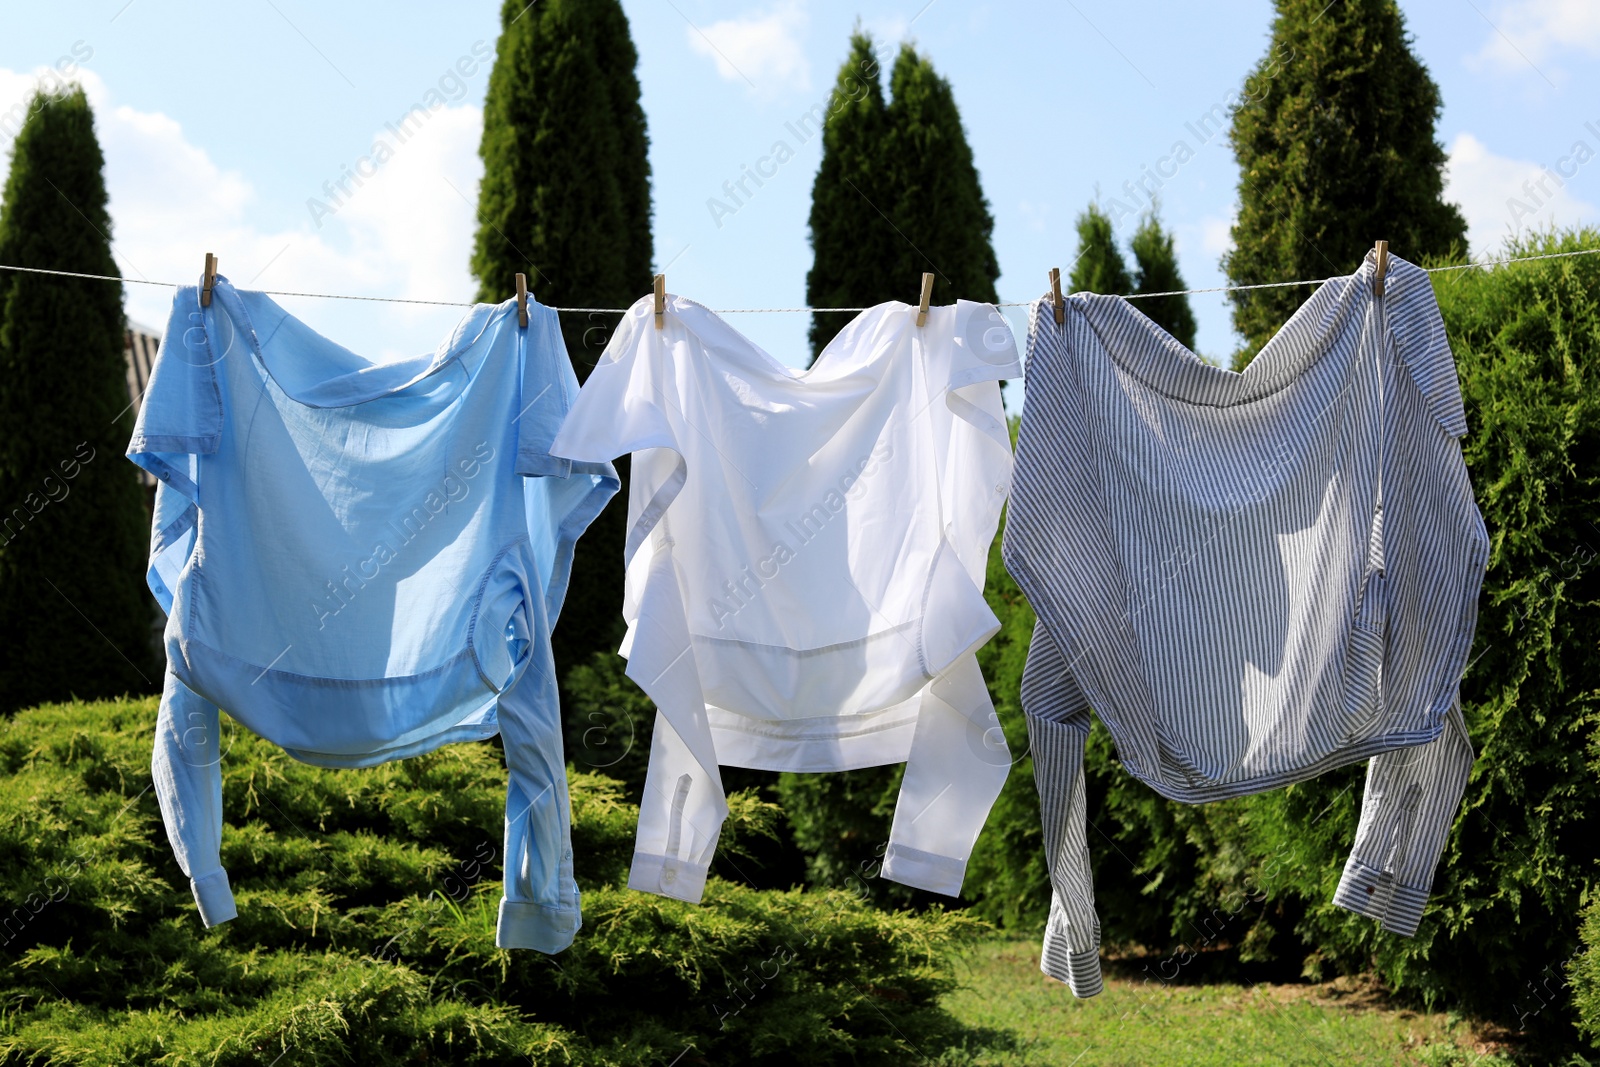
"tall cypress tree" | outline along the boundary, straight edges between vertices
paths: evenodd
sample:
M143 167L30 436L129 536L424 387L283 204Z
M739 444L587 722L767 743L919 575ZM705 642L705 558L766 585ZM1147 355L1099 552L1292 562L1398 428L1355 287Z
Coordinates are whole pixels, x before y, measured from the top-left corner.
M1232 231L1233 249L1222 260L1231 283L1238 285L1324 277L1353 271L1376 239L1389 240L1392 251L1413 261L1465 252L1466 225L1458 208L1442 200L1445 151L1434 135L1441 106L1439 91L1424 65L1414 56L1396 0L1350 0L1330 6L1323 0L1277 0L1270 50L1245 82L1245 104L1233 113L1230 139L1241 167L1238 217ZM1306 299L1304 289L1281 288L1232 293L1234 326L1246 341L1235 362L1243 366Z
M597 51L597 62L611 90L612 113L617 137L617 159L623 164L617 177L622 213L622 276L625 295L618 304L596 306L624 306L645 291L635 287L643 284L648 290L653 278L654 254L648 128L636 71L638 56L632 44L629 23L619 1L591 5L590 15L597 23L604 46ZM591 334L584 346L591 351L599 336Z
M891 244L896 254L885 282L914 297L921 272L935 273L932 304L947 304L959 299L997 303L996 284L1000 271L992 243L993 222L950 83L936 72L930 60L905 43L892 70L885 166L896 191L894 218L903 238Z
M160 684L151 649L152 605L143 587L148 521L135 469L123 459L133 423L125 379L125 326L121 287L106 282L0 271L0 562L0 712L48 700L156 691ZM35 98L16 141L0 214L0 264L116 276L101 153L88 100L80 87Z
M809 222L814 261L807 275L807 304L820 307L869 306L895 297L887 271L896 254L892 243L898 239L888 217L897 199L883 163L888 126L887 107L880 81L878 61L870 38L858 32L851 36L849 56L841 68L828 105L823 134L823 156L814 182ZM813 359L850 319L843 313L813 314L809 332Z
M478 227L472 263L481 301L501 301L511 293L514 273L524 272L537 299L551 306L626 307L651 289L653 251L648 136L636 74L637 56L619 0L545 0L531 7L522 0L504 0L501 15L502 29L487 94L480 152L485 169L479 192ZM622 633L623 555L626 501L624 492L598 518L576 548L568 597L553 642L560 670L615 650ZM619 320L616 315L562 314L562 331L580 380L586 379Z
M1078 254L1069 272L1069 291L1116 295L1129 293L1132 284L1123 255L1116 241L1111 219L1097 203L1091 202L1077 218Z
M479 192L478 227L472 264L481 300L500 301L511 293L513 274L525 272L536 296L545 304L568 306L626 306L650 290L652 257L648 139L636 73L637 56L618 0L547 0L531 7L518 0L505 0L495 62L489 81L480 151L485 169ZM615 320L563 315L563 334L582 380L602 350Z
M1138 294L1180 292L1186 288L1178 268L1173 238L1170 232L1164 231L1153 209L1143 217L1130 242L1136 265L1133 291ZM1137 308L1163 328L1184 346L1192 351L1195 344L1197 324L1187 296L1173 295L1139 300Z
M814 186L810 228L815 261L808 275L807 298L813 306L864 306L891 299L916 300L921 273L934 273L933 304L963 299L995 302L999 266L992 245L993 222L950 84L909 45L902 45L890 78L892 101L885 105L871 39L857 32L836 85L824 134L823 157ZM849 320L847 314L814 314L810 334L815 356Z

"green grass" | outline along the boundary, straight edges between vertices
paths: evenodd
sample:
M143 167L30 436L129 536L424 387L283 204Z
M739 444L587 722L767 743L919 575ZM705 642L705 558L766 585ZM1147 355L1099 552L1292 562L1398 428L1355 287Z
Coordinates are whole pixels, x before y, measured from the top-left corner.
M1298 1065L1421 1065L1425 1067L1500 1067L1514 1062L1504 1055L1486 1051L1467 1026L1442 1013L1414 1011L1390 1001L1370 983L1349 979L1317 984L1186 982L1183 971L1170 983L1161 982L1159 961L1131 963L1109 966L1102 995L1077 1001L1066 987L1038 972L1038 940L991 939L978 944L965 955L958 975L963 987L945 998L945 1007L965 1025L1014 1034L1014 1047L969 1051L964 1059L948 1056L941 1062L987 1067L1065 1065L1088 1067L1159 1064L1163 1067L1238 1067Z

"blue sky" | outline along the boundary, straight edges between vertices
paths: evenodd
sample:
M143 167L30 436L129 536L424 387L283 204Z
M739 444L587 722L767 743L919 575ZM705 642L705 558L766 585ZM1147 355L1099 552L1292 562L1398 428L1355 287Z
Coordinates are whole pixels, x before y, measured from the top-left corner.
M1266 49L1272 8L1267 0L1191 4L1096 0L1043 4L627 0L652 141L657 262L673 290L717 308L799 306L810 261L806 221L820 138L799 139L786 125L825 100L857 21L889 49L909 38L953 84L994 217L1002 300L1037 298L1052 264L1067 267L1076 251L1072 219L1096 193L1129 199L1125 191L1183 140L1195 154L1160 185L1161 215L1177 235L1182 271L1191 287L1224 285L1218 266L1235 200L1236 167L1224 136L1200 140L1187 124L1228 99ZM475 289L468 272L481 110L499 8L493 3L346 5L270 0L200 6L156 0L31 4L5 0L0 10L0 151L10 152L5 112L65 68L89 89L105 149L118 259L126 277L191 281L210 249L236 284L261 288L466 301ZM1600 160L1573 155L1577 141L1600 154L1600 5L1591 0L1430 0L1403 4L1418 52L1441 87L1445 107L1438 134L1451 153L1449 195L1466 210L1475 251L1492 251L1515 226L1600 222ZM357 351L384 358L432 350L460 311L285 298L306 321ZM738 315L736 325L786 363L804 362L806 315ZM795 154L732 213L719 218L708 203L783 140ZM1222 295L1194 297L1202 353L1224 357L1235 345ZM382 137L394 154L339 204L326 191ZM171 290L128 285L130 316L161 326ZM417 103L436 105L403 144L384 129ZM905 278L906 300L915 299L918 278ZM1564 170L1560 185L1543 168Z

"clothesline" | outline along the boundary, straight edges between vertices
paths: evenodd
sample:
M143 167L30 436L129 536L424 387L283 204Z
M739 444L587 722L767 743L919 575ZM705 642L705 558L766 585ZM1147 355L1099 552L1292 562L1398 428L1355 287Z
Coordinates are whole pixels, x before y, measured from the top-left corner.
M1205 288L1151 293L1121 294L1123 299L1134 300L1324 284L1333 277L1282 282ZM243 290L266 295L437 306L472 307L474 302L448 301L273 290ZM1477 268L1600 253L1600 248L1480 261L1424 269L1429 273ZM1 270L93 280L102 280L176 288L180 288L185 284L0 264ZM870 309L866 307L803 307L784 308L746 308L712 309L716 314L755 313L859 313ZM553 307L556 312L579 313L623 314L627 308ZM1034 301L999 302L998 307L1029 307Z

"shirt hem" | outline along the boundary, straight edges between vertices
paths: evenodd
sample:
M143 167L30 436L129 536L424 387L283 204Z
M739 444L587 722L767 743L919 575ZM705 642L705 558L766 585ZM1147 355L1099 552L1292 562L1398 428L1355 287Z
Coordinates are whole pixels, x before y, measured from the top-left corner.
M727 720L746 718L708 705L713 740L720 765L772 771L835 772L905 762L909 757L919 714L920 693L910 701L918 706L909 711L896 711L897 719L878 723L873 715L842 718L794 720L762 720L748 725Z
M224 709L255 733L279 746L295 759L311 765L346 768L372 766L429 752L447 743L486 739L500 732L496 715L498 695L485 684L468 648L438 667L415 675L371 680L323 679L274 670L264 671L196 640L179 638L176 650L169 639L169 665L180 682ZM455 712L389 736L352 737L341 749L326 750L303 744L308 739L301 727L329 721L385 721L397 698L408 706L449 709ZM232 699L248 692L254 700Z
M1311 763L1239 781L1204 786L1176 785L1168 780L1146 775L1125 760L1123 767L1166 799L1191 804L1198 804L1266 792L1314 778L1333 770L1387 752L1428 744L1440 736L1445 723L1440 716L1436 725L1424 730L1395 732L1370 738L1360 743L1340 748Z
M1147 773L1132 757L1137 750L1130 742L1135 732L1128 730L1107 710L1108 702L1098 700L1085 688L1086 702L1105 723L1123 756L1121 763L1128 772L1168 800L1196 804L1257 794L1305 781L1338 768L1390 751L1432 743L1442 734L1449 706L1454 702L1461 671L1445 672L1456 680L1442 697L1436 698L1424 718L1428 725L1420 729L1395 730L1342 746L1309 763L1240 780L1200 785L1178 783ZM1007 540L1002 543L1002 562L1030 603L1045 604L1050 600L1046 583L1038 578L1022 557L1022 551ZM1468 623L1463 629L1468 652L1474 627Z

